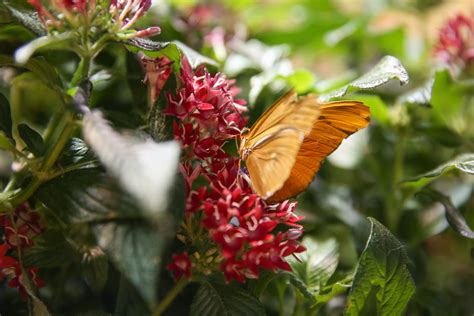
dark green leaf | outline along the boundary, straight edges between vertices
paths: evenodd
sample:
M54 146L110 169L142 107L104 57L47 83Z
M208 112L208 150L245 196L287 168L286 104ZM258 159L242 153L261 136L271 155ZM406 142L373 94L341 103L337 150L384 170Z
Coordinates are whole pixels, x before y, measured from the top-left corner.
M81 267L82 272L90 288L96 293L100 293L105 286L107 281L109 264L107 258L103 252L98 248L91 248L88 252L84 254Z
M309 238L305 238L302 244L306 247L307 251L298 256L300 260L294 258L288 259L293 271L290 278L291 283L299 289L305 297L310 298L313 302L316 296L321 290L335 271L338 263L338 245L335 239L331 239L324 241L319 241Z
M120 280L119 288L117 297L117 301L115 309L114 316L127 316L131 315L138 316L150 316L150 311L146 304L140 296L136 288L123 276L122 276Z
M198 290L191 306L191 316L206 315L210 316L253 315L265 315L265 311L263 306L256 297L236 284L226 284L216 281L204 281Z
M360 90L366 90L375 88L384 84L393 79L399 80L402 85L408 83L409 79L407 72L399 60L392 56L386 56L370 70L362 76L343 87L334 91L320 95L319 99L324 102L332 100L332 99L342 97L348 93Z
M22 123L18 125L18 131L21 138L25 143L32 154L33 153L37 158L43 155L45 151L45 145L42 136L37 132L31 128L27 125Z
M474 174L474 153L465 153L467 154L462 154L451 160L443 164L432 170L420 175L413 177L404 180L406 186L415 188L419 188L424 186L431 182L440 176L452 170L457 169L469 174Z
M119 269L136 288L147 303L150 308L155 307L157 296L157 285L160 265L162 261L161 254L165 245L165 243L172 233L171 229L166 230L166 227L159 228L152 226L145 220L128 220L126 223L114 222L96 225L94 230L100 247L105 250Z
M442 145L448 147L458 147L462 145L464 141L463 137L456 132L449 128L444 126L432 126L428 127L424 127L420 128L420 132L424 135L431 140L441 144Z
M168 57L174 64L175 70L178 70L180 66L180 57L182 53L188 60L193 69L202 64L206 64L216 66L216 62L209 58L200 54L191 48L179 41L163 42L157 42L146 39L136 38L127 41L127 46L132 52L142 51L146 55L153 58L164 56Z
M96 157L93 152L89 149L87 145L82 139L78 138L72 138L61 156L58 161L62 166L64 168L73 166L77 165L81 165L81 168L95 168L99 167L99 163Z
M37 237L33 246L26 249L23 257L25 266L31 267L33 266L41 268L52 268L64 266L75 261L81 260L81 253L75 247L74 248L61 231L53 229L48 229Z
M12 133L12 123L10 105L8 101L4 95L0 93L0 132L3 131L7 137L11 139L13 138Z
M465 218L463 216L457 209L453 204L450 198L439 192L434 190L425 190L420 193L421 194L428 195L432 199L441 203L442 203L446 211L445 215L448 222L453 229L463 236L474 240L474 233L468 225Z
M402 315L408 302L415 291L415 287L411 276L406 266L408 259L403 246L385 227L373 218L369 218L371 225L371 232L366 246L359 260L345 311L345 315Z
M56 49L71 50L72 44L72 32L63 32L56 35L46 35L35 39L27 43L16 50L14 56L15 62L19 64L25 64L30 58L34 53L42 49Z
M7 65L11 66L15 66L27 69L35 74L41 82L54 91L58 94L63 102L67 104L67 100L71 98L64 93L62 81L56 69L41 57L33 58L29 60L24 64L20 66L15 63L13 59L9 56L4 55L0 55L0 66Z
M143 213L132 199L117 186L116 182L99 169L87 168L66 173L63 177L57 178L42 185L35 196L41 201L66 223L89 224L93 225L96 238L100 247L105 250L112 261L124 275L136 288L150 307L154 306L157 295L156 290L162 251L165 243L175 232L175 222L172 216L161 217L162 221L155 221L156 226L152 226L149 221L143 217ZM179 211L184 206L173 206L173 214Z
M122 191L114 179L107 175L103 170L95 168L89 168L72 171L67 173L63 176L47 182L40 187L35 196L54 212L61 220L67 224L72 223L78 223L103 220L107 218L111 220L125 217L129 217L133 219L141 216L141 211L136 205L132 198Z
M262 270L264 271L261 271L258 278L256 279L251 279L247 280L247 286L252 293L253 294L258 298L259 297L263 294L268 285L269 284L274 280L282 275L281 273L276 273L272 271L266 270Z
M33 11L25 9L11 2L13 1L7 1L3 4L8 7L13 16L17 19L19 23L32 32L37 35L42 36L47 34L47 32L40 20L37 13Z

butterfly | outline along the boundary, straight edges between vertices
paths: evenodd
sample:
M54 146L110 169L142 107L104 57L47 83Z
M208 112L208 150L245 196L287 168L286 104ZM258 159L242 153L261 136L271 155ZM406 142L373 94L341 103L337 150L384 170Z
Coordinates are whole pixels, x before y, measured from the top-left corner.
M269 108L263 114L246 133L242 133L239 151L241 160L245 163L252 186L255 192L268 202L279 202L294 197L307 189L325 158L335 150L343 140L355 132L367 126L370 120L370 108L359 101L337 101L325 103L320 103L315 95L300 97L293 91L289 91Z

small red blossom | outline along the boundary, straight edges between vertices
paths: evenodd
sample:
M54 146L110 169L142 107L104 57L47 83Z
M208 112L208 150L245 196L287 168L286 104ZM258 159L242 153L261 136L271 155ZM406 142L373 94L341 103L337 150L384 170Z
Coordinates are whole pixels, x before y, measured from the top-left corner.
M165 56L153 59L143 56L141 60L142 64L145 69L146 73L144 80L144 82L148 82L150 89L150 95L151 103L154 104L158 98L160 93L168 79L171 73L171 61Z
M11 288L18 288L20 296L23 300L27 300L28 294L23 281L25 276L22 273L21 267L18 262L15 266L15 277L8 282L8 286ZM44 287L46 282L38 276L38 268L33 267L27 270L28 277L31 282L38 288Z
M192 275L192 263L187 252L185 252L181 254L173 254L172 257L172 261L167 267L168 270L173 273L174 278L176 281L182 278L183 277L187 277L185 278L190 279Z
M440 60L457 69L462 70L474 64L474 21L472 17L468 17L460 14L457 16L449 20L439 33L439 38L435 48L435 54Z

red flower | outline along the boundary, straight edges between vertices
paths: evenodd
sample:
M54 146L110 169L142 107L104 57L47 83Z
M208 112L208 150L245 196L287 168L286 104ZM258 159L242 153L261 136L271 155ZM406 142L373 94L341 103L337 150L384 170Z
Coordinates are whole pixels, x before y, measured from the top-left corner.
M12 288L16 287L19 289L20 295L25 300L28 295L23 283L24 276L22 274L22 269L20 264L17 259L6 255L9 250L19 248L25 248L30 247L33 243L32 238L36 236L42 232L43 228L39 221L39 214L29 211L28 206L24 204L17 208L13 214L13 219L7 215L0 216L0 225L3 229L5 242L0 245L0 281L5 276L11 278L7 285ZM44 281L37 276L38 269L34 267L30 267L27 271L29 280L38 288L45 285Z
M154 104L168 79L171 73L171 61L165 56L154 59L149 58L145 56L140 59L144 68L145 68L146 74L144 81L149 83L151 103Z
M452 67L457 67L462 70L462 69L466 68L474 63L474 22L472 18L459 14L458 16L448 21L446 25L440 30L438 42L435 49L435 54L438 58Z
M192 263L190 260L187 252L185 252L181 254L173 254L172 256L172 260L173 260L167 267L168 270L173 273L174 279L177 280L181 279L183 276L190 280L192 273Z

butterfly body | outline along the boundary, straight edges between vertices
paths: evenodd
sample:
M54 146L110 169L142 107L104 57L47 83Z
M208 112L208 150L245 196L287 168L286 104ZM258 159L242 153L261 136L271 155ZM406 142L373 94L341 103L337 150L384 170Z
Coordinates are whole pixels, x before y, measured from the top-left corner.
M309 186L320 166L323 159L338 147L342 140L361 128L367 126L370 114L369 108L360 102L354 101L339 101L327 103L318 103L316 96L309 96L298 98L295 92L290 91L267 110L242 137L239 151L241 158L246 164L252 186L256 193L269 202L278 202L295 196L303 191Z

